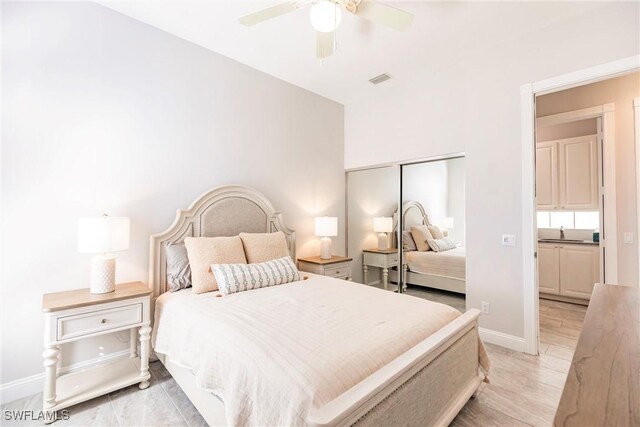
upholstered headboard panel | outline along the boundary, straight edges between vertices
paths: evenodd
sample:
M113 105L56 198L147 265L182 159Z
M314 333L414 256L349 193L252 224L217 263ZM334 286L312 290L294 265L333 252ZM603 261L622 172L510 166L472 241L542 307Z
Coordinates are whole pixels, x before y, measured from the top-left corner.
M291 256L295 261L295 232L287 227L283 222L281 213L275 210L270 201L258 191L248 187L237 185L230 185L216 188L204 194L195 200L188 209L178 211L172 225L163 232L150 237L150 272L149 283L153 290L154 299L166 291L166 260L165 249L167 244L182 242L186 236L201 237L234 236L242 232L251 232L255 233L283 231L285 235Z

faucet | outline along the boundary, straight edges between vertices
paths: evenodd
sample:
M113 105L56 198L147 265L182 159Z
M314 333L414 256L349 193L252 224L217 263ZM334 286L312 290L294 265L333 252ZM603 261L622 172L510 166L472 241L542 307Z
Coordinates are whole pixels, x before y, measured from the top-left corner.
M564 228L562 225L560 228L560 239L565 239L565 235Z

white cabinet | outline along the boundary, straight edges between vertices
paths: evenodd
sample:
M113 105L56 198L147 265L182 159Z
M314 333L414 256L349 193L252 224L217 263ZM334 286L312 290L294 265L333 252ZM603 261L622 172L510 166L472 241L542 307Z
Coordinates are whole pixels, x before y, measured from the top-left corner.
M560 293L560 265L559 248L555 246L539 245L538 250L538 274L539 291L545 293L559 295Z
M560 273L561 295L572 297L589 299L595 283L599 282L599 252L597 246L566 245L560 249Z
M557 209L558 205L558 182L557 178L558 168L558 162L557 158L558 144L556 141L537 143L536 150L536 197L538 209L545 210L550 210Z
M598 192L598 161L597 138L596 134L560 140L543 142L536 144L536 197L538 210L570 210L599 209Z
M595 209L599 208L598 197L597 150L597 139L595 135L567 139L559 141L559 191L560 209L566 210Z
M540 293L583 299L590 299L594 284L599 281L599 245L573 244L551 244L539 243L538 248L538 280Z

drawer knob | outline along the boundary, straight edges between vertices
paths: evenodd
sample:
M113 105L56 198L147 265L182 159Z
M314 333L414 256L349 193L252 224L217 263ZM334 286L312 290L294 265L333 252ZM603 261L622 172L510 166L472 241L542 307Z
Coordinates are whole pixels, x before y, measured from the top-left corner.
M337 272L336 270L336 274L340 274L340 273L339 269Z
M101 321L102 324L105 324L107 321L107 319L103 318Z

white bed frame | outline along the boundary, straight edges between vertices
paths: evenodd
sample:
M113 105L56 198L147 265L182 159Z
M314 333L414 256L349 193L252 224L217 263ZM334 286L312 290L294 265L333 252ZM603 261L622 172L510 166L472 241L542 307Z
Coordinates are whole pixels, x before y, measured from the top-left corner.
M373 425L386 424L388 419L393 419L396 425L448 425L480 386L482 379L478 363L478 310L471 309L378 371L310 415L308 423L314 426ZM176 218L172 225L162 233L151 236L150 279L154 299L166 291L166 270L165 247L167 243L181 242L187 236L205 236L236 235L241 232L263 232L284 231L291 254L295 257L295 233L284 225L281 215L263 195L251 188L235 185L216 188L202 195L187 210L178 210ZM157 353L158 357L208 423L212 425L227 425L224 403L214 395L197 387L191 371L172 363L166 355ZM418 408L426 408L432 400L440 402L432 409L416 410L416 398L421 399ZM360 286L356 284L345 283L345 286Z
M403 255L402 267L404 271L405 284L417 285L426 287L464 294L466 293L466 280L458 278L447 276L414 272L410 271ZM402 208L403 230L410 231L412 226L421 225L432 225L424 208L418 201L409 201L404 203ZM397 271L392 270L390 274L390 281L398 283L398 275ZM398 212L394 213L395 224L394 231L396 231L399 223L397 220L398 216Z

